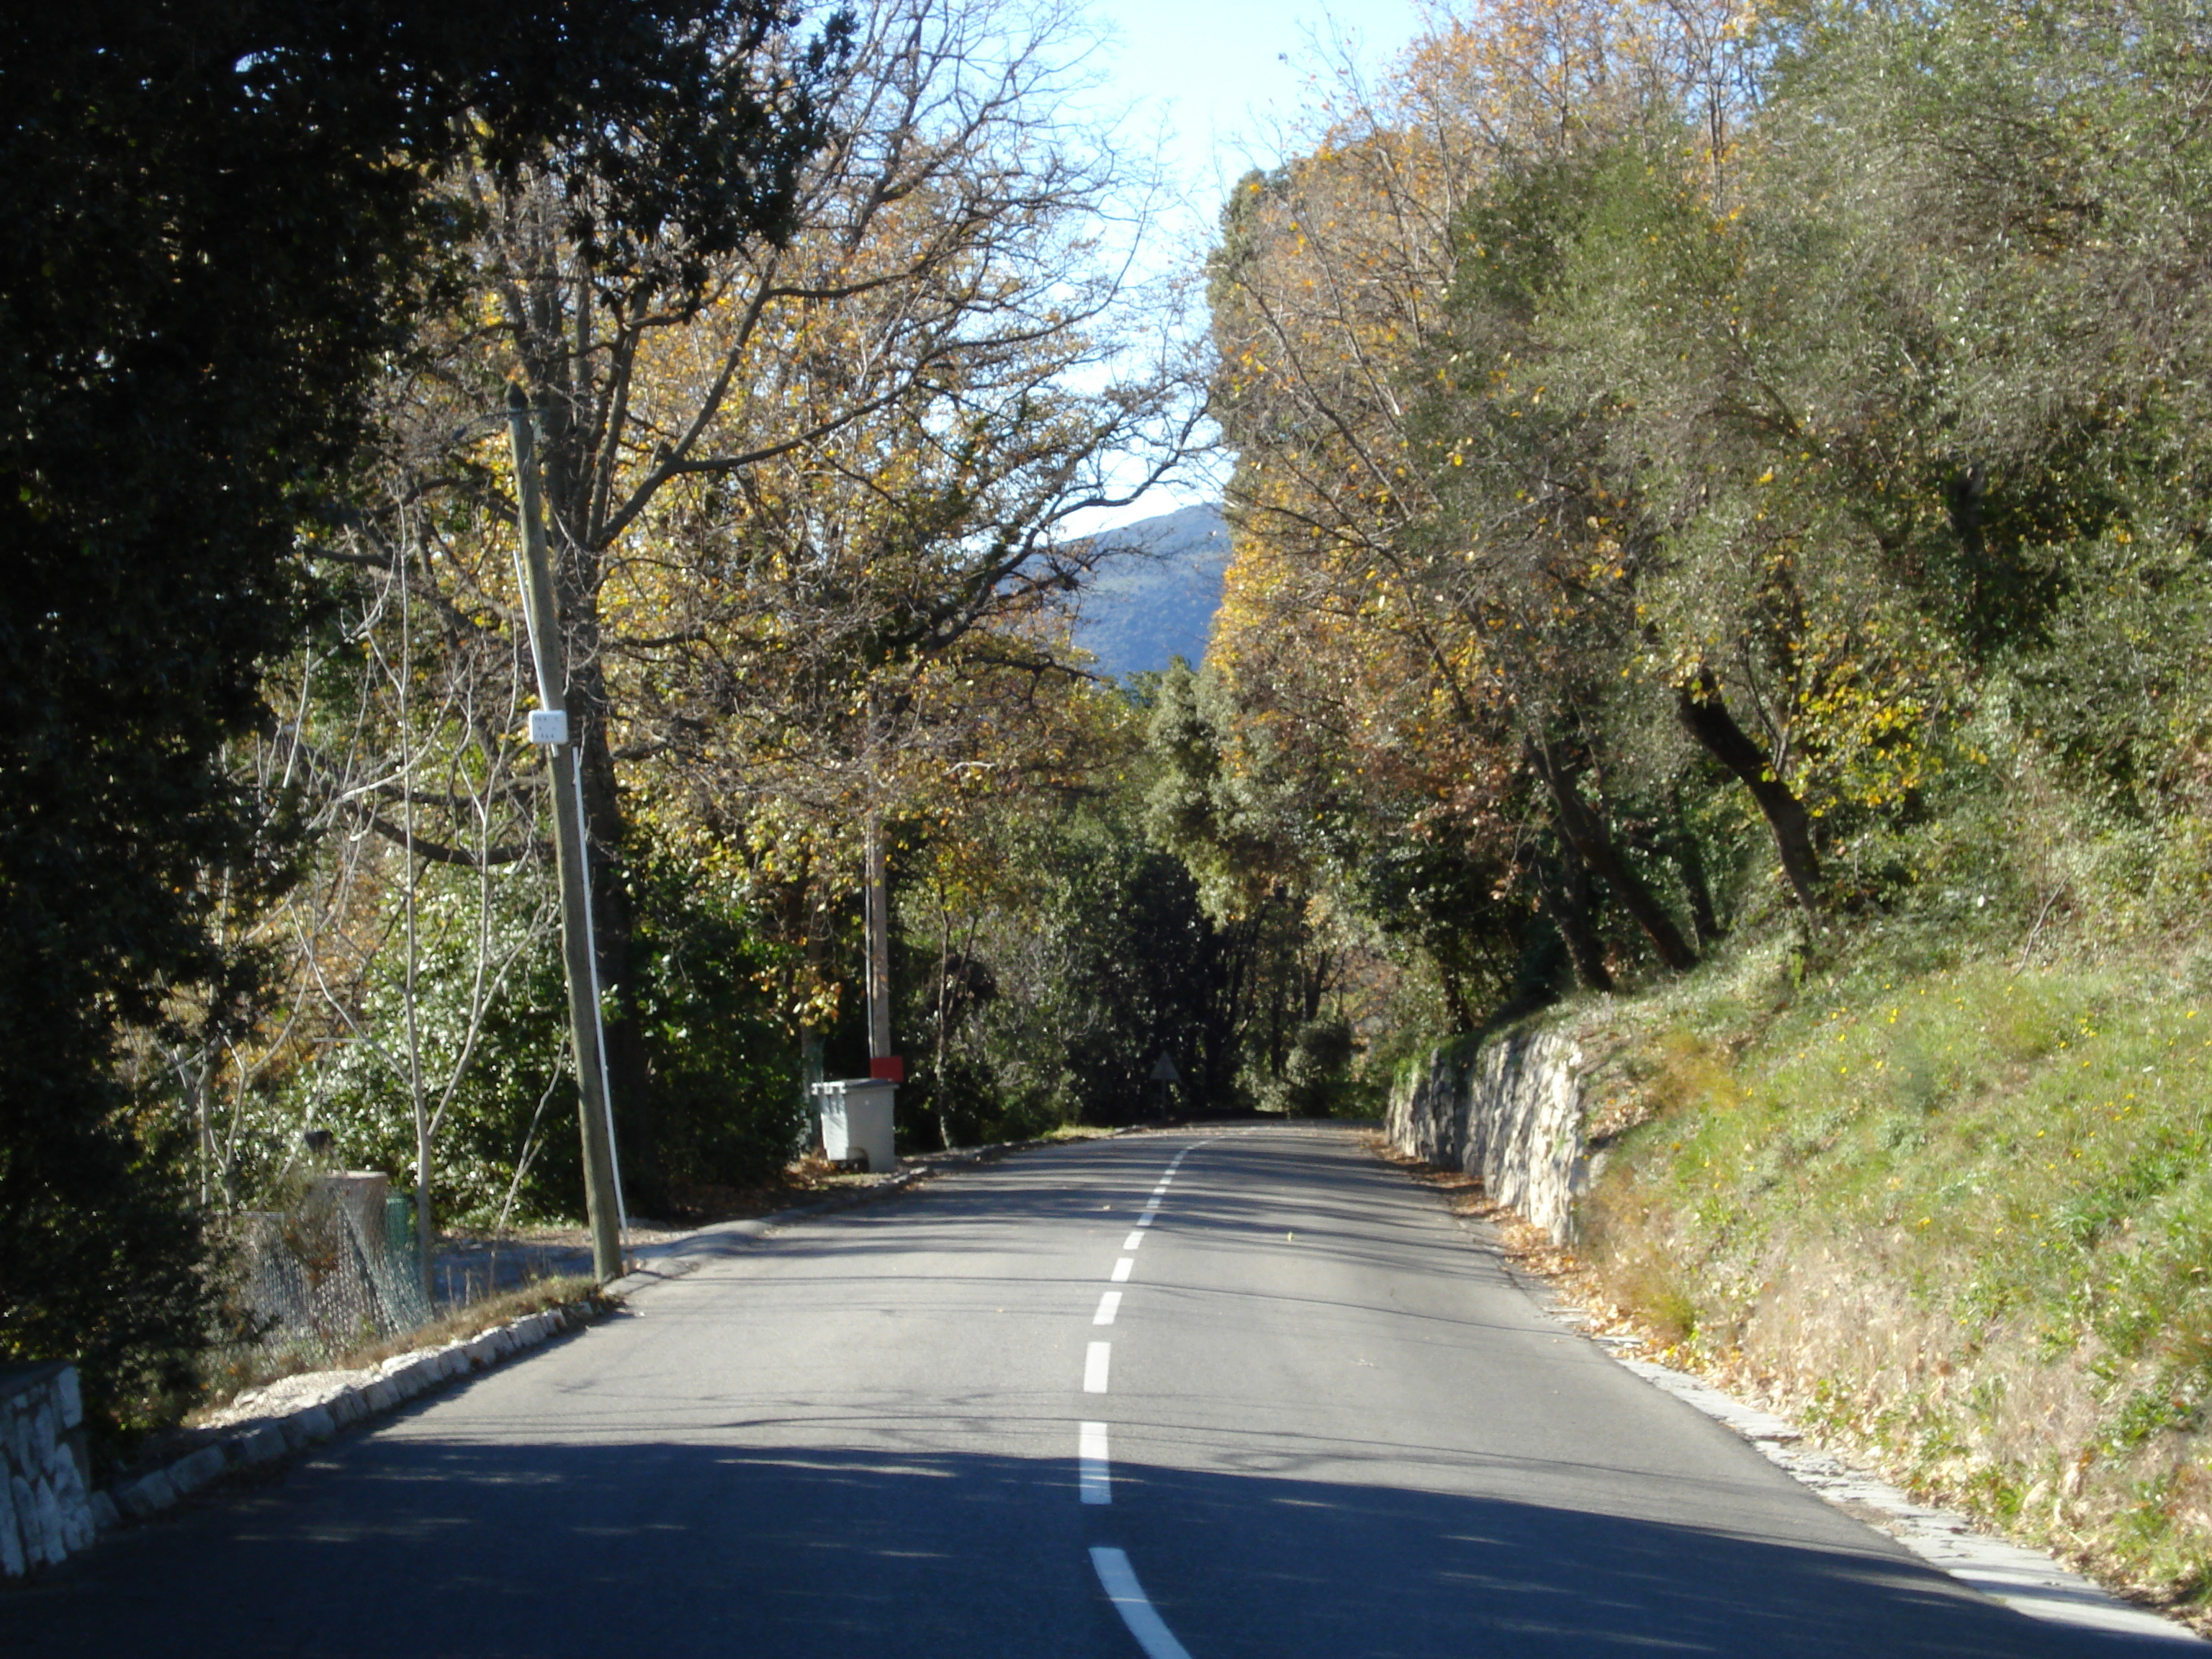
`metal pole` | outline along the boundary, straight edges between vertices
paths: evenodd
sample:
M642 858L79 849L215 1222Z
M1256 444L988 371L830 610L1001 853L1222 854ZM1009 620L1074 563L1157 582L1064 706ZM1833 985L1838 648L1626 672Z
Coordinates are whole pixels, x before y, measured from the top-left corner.
M551 771L556 866L562 897L562 935L574 1058L579 1086L583 1159L596 1278L603 1284L622 1274L622 1206L614 1165L613 1137L591 916L580 770L567 724L565 665L547 556L532 419L520 387L509 385L507 399L520 520L520 574L542 711L552 719L533 721L532 740L545 742Z

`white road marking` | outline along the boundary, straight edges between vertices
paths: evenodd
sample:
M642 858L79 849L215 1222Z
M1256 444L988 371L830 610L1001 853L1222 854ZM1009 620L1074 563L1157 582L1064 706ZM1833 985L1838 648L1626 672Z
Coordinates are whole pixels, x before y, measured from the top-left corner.
M1079 1497L1084 1504L1110 1505L1111 1492L1107 1424L1097 1422L1084 1422L1079 1425Z
M1133 1266L1133 1260L1127 1255L1118 1260L1111 1276L1112 1283L1122 1283L1127 1281Z
M1110 1343L1104 1341L1092 1341L1087 1346L1084 1380L1084 1392L1097 1394L1107 1394L1110 1348Z
M1103 1589L1148 1659L1191 1659L1188 1652L1168 1629L1139 1584L1125 1552L1116 1548L1094 1546L1089 1552Z
M1103 1293L1093 1322L1095 1326L1109 1326L1114 1323L1123 1293L1118 1291L1109 1291Z
M1140 1215L1134 1224L1135 1228L1139 1230L1150 1227L1154 1218L1153 1213L1148 1212ZM1124 1248L1133 1248L1126 1244ZM1136 1236L1133 1232L1132 1237Z
M1126 1251L1136 1251L1143 1242L1144 1236L1141 1231L1132 1231L1125 1240L1121 1249Z

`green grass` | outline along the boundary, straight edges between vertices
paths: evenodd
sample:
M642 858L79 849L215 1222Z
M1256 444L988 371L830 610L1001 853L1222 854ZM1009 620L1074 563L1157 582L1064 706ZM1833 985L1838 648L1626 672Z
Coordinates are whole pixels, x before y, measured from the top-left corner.
M1880 1457L1922 1490L1977 1510L2020 1534L2096 1557L2108 1576L2167 1599L2203 1605L2212 1577L2212 1003L2202 972L2153 951L2022 969L1991 950L1900 928L1855 938L1827 971L1804 972L1784 944L1753 945L1651 996L1568 1011L1589 1052L1609 1055L1595 1084L1625 1121L1588 1211L1586 1254L1616 1296L1690 1360L1721 1370Z

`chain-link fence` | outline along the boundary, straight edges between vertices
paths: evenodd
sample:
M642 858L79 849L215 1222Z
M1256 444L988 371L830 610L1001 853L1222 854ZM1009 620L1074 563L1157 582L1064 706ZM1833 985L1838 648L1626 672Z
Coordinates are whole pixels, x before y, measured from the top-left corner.
M256 1334L247 1346L271 1360L325 1365L360 1346L416 1329L429 1321L434 1312L421 1288L416 1260L410 1206L405 1199L390 1194L382 1174L318 1176L295 1208L283 1212L253 1212L234 1218L229 1238L238 1301Z

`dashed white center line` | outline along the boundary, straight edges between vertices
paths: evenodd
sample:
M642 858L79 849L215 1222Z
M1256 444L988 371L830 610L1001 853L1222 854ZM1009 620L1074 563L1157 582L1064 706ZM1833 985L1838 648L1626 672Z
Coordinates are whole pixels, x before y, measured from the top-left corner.
M1148 1659L1190 1659L1190 1656L1168 1629L1139 1584L1125 1552L1117 1548L1094 1546L1090 1552L1097 1575L1105 1592Z
M1089 1551L1100 1584L1147 1659L1191 1659L1146 1597L1123 1550L1096 1546ZM1079 1501L1087 1505L1111 1505L1112 1498L1107 1423L1087 1421L1079 1425L1078 1455ZM1121 1245L1125 1253L1137 1251L1161 1207L1178 1167L1193 1148L1186 1147L1173 1157ZM1087 1343L1083 1387L1086 1394L1108 1394L1111 1343L1101 1340ZM1103 1292L1093 1321L1095 1328L1114 1324L1124 1292L1111 1289ZM1109 1279L1115 1285L1127 1282L1133 1268L1133 1256L1124 1253L1115 1265Z
M1111 1504L1110 1465L1108 1449L1108 1425L1099 1422L1083 1422L1079 1428L1079 1469L1080 1501L1085 1504L1103 1505Z

